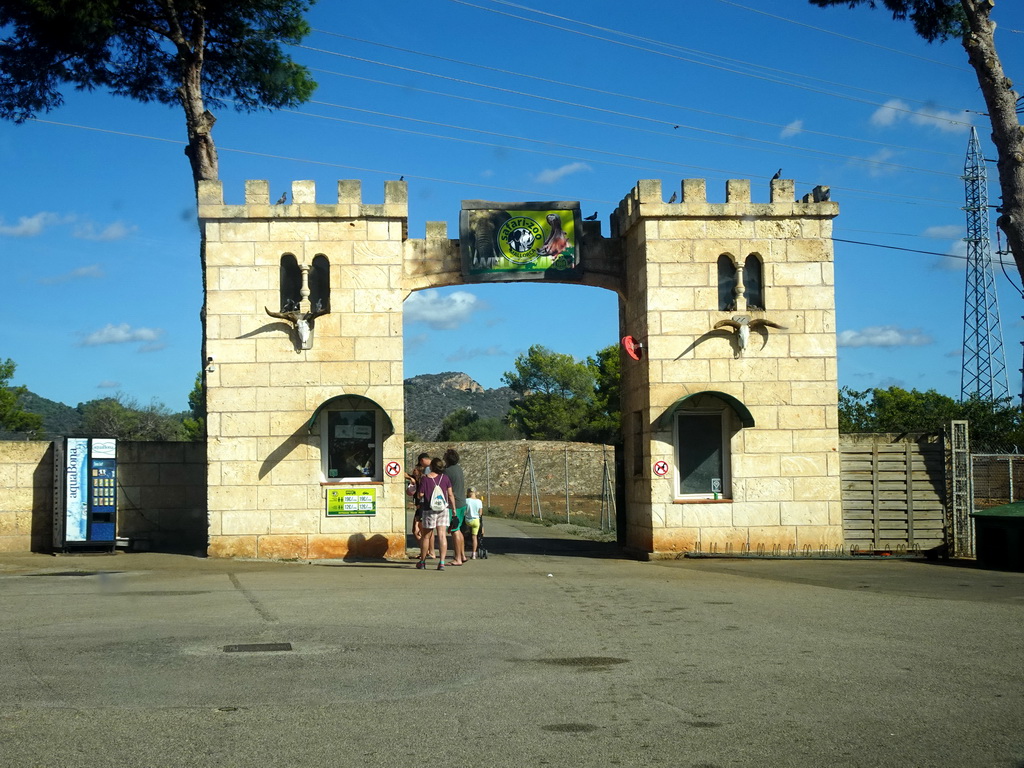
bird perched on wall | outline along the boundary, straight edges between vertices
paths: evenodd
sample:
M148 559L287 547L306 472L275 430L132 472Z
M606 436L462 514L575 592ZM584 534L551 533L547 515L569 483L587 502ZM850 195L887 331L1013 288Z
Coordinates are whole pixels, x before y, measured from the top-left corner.
M751 319L748 315L734 315L732 319L720 321L714 325L714 329L726 327L732 328L736 333L738 352L738 356L742 356L748 345L751 329L759 330L769 328L786 329L786 327L772 321L762 318Z
M596 210L592 215L583 218L587 221L592 221L596 220L598 216L598 212Z
M285 204L285 203L287 199L287 192L284 192L277 201L276 204L279 205Z
M668 201L669 204L675 203L677 200L677 193L673 192Z
M771 178L772 181L777 180L781 178L782 172L782 168L780 168Z

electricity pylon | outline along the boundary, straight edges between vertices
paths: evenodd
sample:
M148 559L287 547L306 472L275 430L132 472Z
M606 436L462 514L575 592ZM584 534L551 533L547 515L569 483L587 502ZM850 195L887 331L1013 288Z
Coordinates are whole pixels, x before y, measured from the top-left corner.
M1009 391L997 295L990 246L990 226L987 187L987 173L976 129L972 128L964 169L967 230L967 260L961 389L961 402L975 394L984 399L993 400L1008 397Z

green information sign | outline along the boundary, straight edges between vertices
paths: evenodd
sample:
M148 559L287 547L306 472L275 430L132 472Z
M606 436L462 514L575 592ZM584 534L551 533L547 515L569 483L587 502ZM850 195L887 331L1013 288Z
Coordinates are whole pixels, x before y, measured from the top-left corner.
M335 488L327 489L326 516L365 515L376 515L376 497L377 489L373 487L345 487Z

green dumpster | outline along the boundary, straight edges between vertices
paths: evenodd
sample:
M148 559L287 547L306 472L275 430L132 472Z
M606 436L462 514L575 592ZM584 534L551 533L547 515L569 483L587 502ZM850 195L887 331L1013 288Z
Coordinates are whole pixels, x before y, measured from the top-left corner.
M1024 571L1024 502L1016 502L972 513L975 520L976 544L976 553L979 564L985 567L997 569Z

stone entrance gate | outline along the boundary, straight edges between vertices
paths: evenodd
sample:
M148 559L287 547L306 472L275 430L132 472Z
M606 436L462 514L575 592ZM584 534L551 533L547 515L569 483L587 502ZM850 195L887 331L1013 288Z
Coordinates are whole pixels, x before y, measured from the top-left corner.
M722 203L707 202L704 180L685 180L667 204L659 181L640 181L613 213L608 237L597 222L579 222L580 271L572 281L617 292L621 332L640 342L639 359L622 357L622 383L627 547L641 554L675 553L702 546L834 547L842 542L836 395L836 357L831 222L839 210L822 187L795 201L793 181L772 180L767 203L752 203L749 181L730 180ZM412 291L467 283L458 241L449 238L445 223L427 222L424 239L409 239L407 186L402 181L386 181L383 204L364 204L359 181L339 181L336 201L318 201L313 181L293 182L291 205L271 205L266 181L250 181L241 204L225 204L221 182L201 182L199 214L205 241L205 336L210 556L329 558L355 554L405 555L402 305Z

